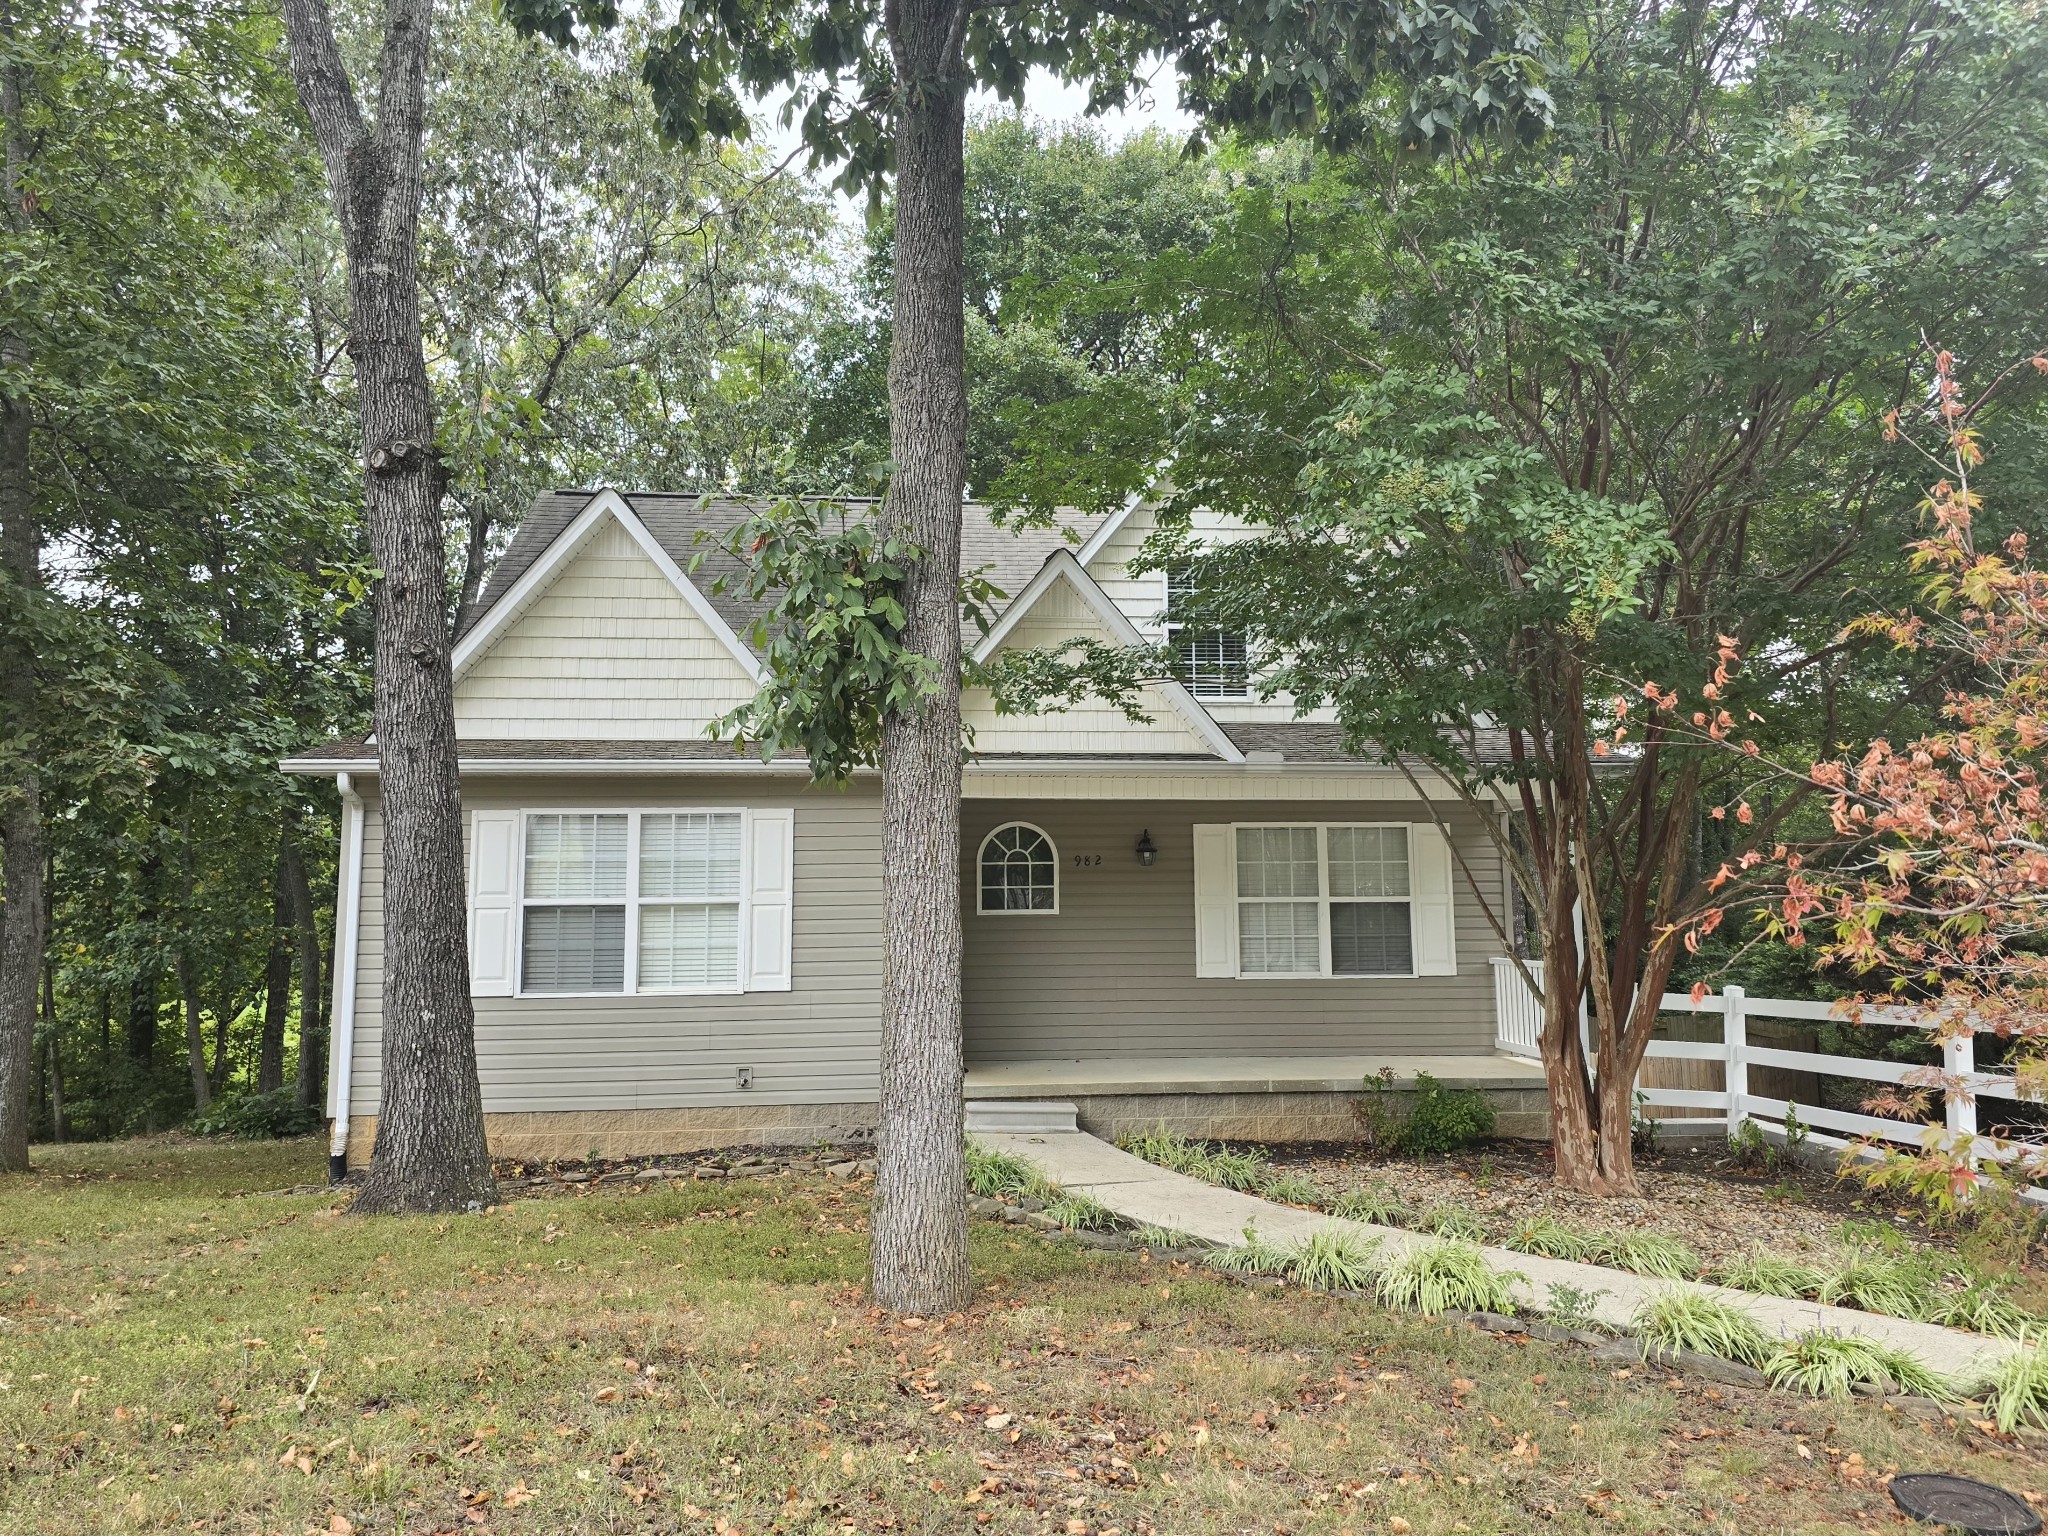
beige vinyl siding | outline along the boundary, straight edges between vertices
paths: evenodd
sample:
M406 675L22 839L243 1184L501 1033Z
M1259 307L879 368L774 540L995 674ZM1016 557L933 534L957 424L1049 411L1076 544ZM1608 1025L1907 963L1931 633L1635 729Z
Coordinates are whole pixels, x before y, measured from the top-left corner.
M733 995L475 999L479 1070L486 1112L675 1108L773 1103L843 1103L876 1097L880 971L880 802L875 790L803 791L694 776L672 780L470 780L465 786L466 808L795 806L793 973L791 990ZM382 821L373 798L368 803L351 1111L374 1115L378 1103L382 945ZM753 1089L734 1088L735 1067L754 1068Z
M1146 689L1141 707L1151 723L1132 722L1117 707L1099 699L1089 698L1066 710L1029 716L998 716L986 689L969 689L962 698L963 719L971 729L974 750L981 753L1160 753L1213 755L1214 750L1157 689ZM999 650L1030 650L1082 636L1113 644L1118 643L1065 578L1054 581L1008 635Z
M1121 526L1107 541L1085 569L1130 622L1151 638L1163 634L1162 618L1166 604L1166 587L1163 572L1133 574L1127 570L1127 563L1136 557L1145 538L1152 532L1156 521L1149 506L1141 506L1133 510Z
M1462 875L1455 880L1458 975L1421 979L1197 980L1194 953L1193 826L1198 823L1411 821L1420 808L1414 803L972 801L963 809L963 846L971 858L987 831L1010 820L1029 821L1053 837L1059 857L1060 889L1057 915L976 913L970 869L964 877L966 1055L974 1063L1177 1055L1321 1055L1364 1052L1489 1053L1494 1045L1490 958L1500 947ZM1500 867L1497 854L1470 816L1460 811L1451 821L1457 843L1498 911ZM1152 868L1139 865L1133 848L1147 829L1160 853ZM1103 861L1076 868L1075 856Z
M710 720L752 697L757 688L738 659L619 523L608 519L575 557L456 683L455 708L458 736L475 739L546 739L577 737L623 740L667 740L702 736Z

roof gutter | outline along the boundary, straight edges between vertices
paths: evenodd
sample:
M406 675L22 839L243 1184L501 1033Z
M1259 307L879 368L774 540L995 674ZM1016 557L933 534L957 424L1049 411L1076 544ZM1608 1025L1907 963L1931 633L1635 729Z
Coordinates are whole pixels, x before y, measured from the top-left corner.
M329 1109L331 1124L329 1167L330 1183L339 1184L346 1176L350 1118L349 1113L365 824L364 806L348 772L338 772L335 780L342 799L342 817L336 945L330 1034Z

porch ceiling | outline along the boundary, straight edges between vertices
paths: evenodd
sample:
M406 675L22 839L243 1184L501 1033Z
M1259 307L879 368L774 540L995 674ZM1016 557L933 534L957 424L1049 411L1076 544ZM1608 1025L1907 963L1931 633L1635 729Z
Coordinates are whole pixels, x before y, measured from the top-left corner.
M1362 1054L1311 1056L1171 1056L1037 1061L968 1065L964 1088L968 1099L1040 1098L1062 1096L1362 1091L1364 1079L1390 1067L1396 1088L1411 1088L1418 1073L1428 1073L1449 1087L1541 1088L1545 1082L1540 1064L1528 1059L1503 1055Z

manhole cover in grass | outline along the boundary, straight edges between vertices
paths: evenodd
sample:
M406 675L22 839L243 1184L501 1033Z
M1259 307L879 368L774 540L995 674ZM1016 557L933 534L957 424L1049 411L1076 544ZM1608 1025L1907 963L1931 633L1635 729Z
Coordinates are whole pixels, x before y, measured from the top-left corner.
M2042 1531L2042 1523L2021 1500L2005 1490L1983 1482L1946 1474L1920 1473L1895 1476L1890 1485L1891 1498L1906 1513L1926 1523L1943 1525L1960 1536L2035 1536Z

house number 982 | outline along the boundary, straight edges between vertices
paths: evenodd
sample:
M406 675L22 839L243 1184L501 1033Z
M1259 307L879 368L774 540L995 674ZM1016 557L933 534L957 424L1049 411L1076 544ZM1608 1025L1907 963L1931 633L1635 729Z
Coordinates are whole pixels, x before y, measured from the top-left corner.
M1099 854L1076 854L1072 856L1072 861L1075 867L1096 867L1102 865L1103 857Z

